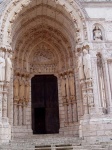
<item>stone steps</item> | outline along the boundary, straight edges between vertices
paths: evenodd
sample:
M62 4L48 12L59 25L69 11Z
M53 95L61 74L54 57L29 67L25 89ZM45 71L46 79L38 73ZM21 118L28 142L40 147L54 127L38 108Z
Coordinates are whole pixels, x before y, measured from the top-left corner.
M90 145L79 138L77 137L65 136L67 137L60 135L33 135L31 136L27 136L16 138L11 140L10 144L4 145L6 144L2 144L0 147L0 150L112 150L112 146L110 142L110 149L109 148L109 143L102 143L91 145Z

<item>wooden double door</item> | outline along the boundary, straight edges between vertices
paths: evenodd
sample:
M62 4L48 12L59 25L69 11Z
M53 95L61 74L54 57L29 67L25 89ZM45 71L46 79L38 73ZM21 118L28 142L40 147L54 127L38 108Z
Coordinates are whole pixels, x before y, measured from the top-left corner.
M53 75L37 75L33 77L31 83L32 108L32 125L33 133L36 134L48 134L59 133L59 112L58 95L58 89L57 78Z

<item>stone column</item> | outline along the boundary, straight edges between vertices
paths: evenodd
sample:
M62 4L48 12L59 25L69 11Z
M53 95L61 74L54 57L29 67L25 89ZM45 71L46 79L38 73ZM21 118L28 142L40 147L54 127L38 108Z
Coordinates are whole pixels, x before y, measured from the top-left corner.
M72 123L73 121L73 115L72 108L73 110L72 106L72 102L69 102L68 105L68 119L69 123Z
M14 112L13 117L14 115L14 120L13 123L14 121L14 126L17 126L18 124L18 113L17 102L15 100L14 105Z
M19 102L19 107L18 105L19 109L19 126L22 126L22 124L23 118L22 120L23 116L23 111L22 102Z
M84 112L85 117L88 113L89 114L88 102L88 98L87 89L86 82L85 81L81 81L80 84L81 84L82 94L83 101L84 111Z
M32 121L31 108L31 78L33 77L32 75L29 79L29 87L30 85L29 92L29 97L28 95L29 99L26 100L26 109L25 107L26 111L26 124L29 128L30 130L32 127Z
M73 122L77 122L78 121L77 110L77 103L75 99L72 103L73 116Z
M88 99L88 103L89 113L92 114L94 113L94 99L93 90L92 79L86 81L87 89Z
M66 103L62 104L64 105L65 119L65 124L67 127L68 123L68 104Z
M25 102L24 101L23 108L23 125L26 125L26 108L27 106Z

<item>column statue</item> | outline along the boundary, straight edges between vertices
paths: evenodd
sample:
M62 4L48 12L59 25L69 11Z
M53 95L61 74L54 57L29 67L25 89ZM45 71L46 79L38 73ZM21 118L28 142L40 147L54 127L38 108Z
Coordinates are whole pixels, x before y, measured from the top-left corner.
M18 99L19 93L19 81L17 76L14 80L14 99Z
M75 96L75 86L74 83L75 85L74 81L74 77L73 73L70 72L69 77L69 82L70 92L70 96Z
M88 55L88 52L85 48L83 51L84 54L83 58L84 72L86 79L91 79L92 77L92 72L91 61L91 57L89 53Z
M69 98L70 95L69 90L69 79L67 74L65 74L66 87L66 92L67 100L69 101L70 96Z
M25 101L28 102L29 102L30 92L30 84L28 80L27 80L25 84L25 94L24 98L25 96Z
M19 88L20 86L19 95L20 101L24 101L25 96L24 98L25 89L25 85L24 80L22 77L20 80Z
M8 57L7 55L6 62L6 81L9 82L10 82L12 70L12 65L11 58L10 54Z
M0 82L6 81L5 80L5 64L6 66L4 56L4 52L0 52Z
M61 75L61 93L62 97L66 97L66 89L65 91L66 82L64 76L65 75Z
M79 53L78 60L78 67L79 75L79 79L82 80L85 78L84 75L83 60L83 56L82 53Z

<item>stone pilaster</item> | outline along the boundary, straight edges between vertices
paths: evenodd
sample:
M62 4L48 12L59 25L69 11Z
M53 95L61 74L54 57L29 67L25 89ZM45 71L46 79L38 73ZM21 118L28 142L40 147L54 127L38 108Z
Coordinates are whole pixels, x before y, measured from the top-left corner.
M106 88L106 93L107 97L106 95L107 99L108 111L112 113L112 103L111 92L110 85L109 72L107 61L107 59L105 59L104 62L105 78L105 82L107 89Z

